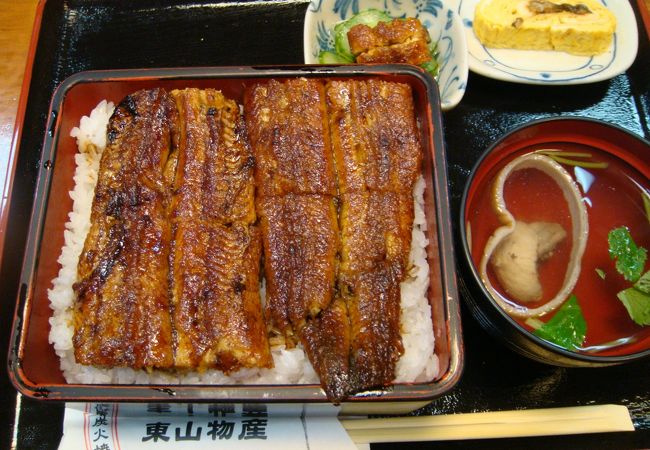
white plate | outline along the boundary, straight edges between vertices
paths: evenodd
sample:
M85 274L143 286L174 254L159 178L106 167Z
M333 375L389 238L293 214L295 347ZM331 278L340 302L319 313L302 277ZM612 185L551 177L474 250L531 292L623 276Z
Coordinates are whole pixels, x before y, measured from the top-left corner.
M465 36L461 22L457 15L440 0L312 0L305 15L304 34L304 58L306 64L318 64L318 55L321 50L330 50L334 48L332 32L335 24L363 10L372 8L386 11L391 17L414 17L419 19L429 32L431 39L438 42L439 55L438 60L440 68L437 80L441 101L441 107L443 111L451 109L459 103L466 89L468 76L467 51Z
M469 55L468 59L469 69L481 75L501 80L520 83L561 85L590 83L609 79L627 70L634 61L638 46L638 37L636 19L632 8L628 0L600 0L616 16L617 26L612 45L607 52L593 57L572 55L563 52L549 51L535 51L485 48L479 41L472 28L475 7L480 0L450 0L449 3L458 14L462 21L466 36Z

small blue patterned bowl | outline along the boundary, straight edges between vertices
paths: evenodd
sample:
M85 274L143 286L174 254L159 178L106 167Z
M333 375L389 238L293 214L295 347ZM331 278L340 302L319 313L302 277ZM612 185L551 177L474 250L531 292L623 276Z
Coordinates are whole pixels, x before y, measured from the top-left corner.
M450 110L459 103L466 90L468 75L467 47L465 34L460 20L457 15L440 0L312 0L305 15L304 34L304 58L306 64L318 64L318 56L321 50L332 50L334 46L332 31L336 23L348 19L362 10L373 8L385 11L393 17L417 17L428 30L432 40L438 42L438 61L440 68L437 78L440 94L442 111Z

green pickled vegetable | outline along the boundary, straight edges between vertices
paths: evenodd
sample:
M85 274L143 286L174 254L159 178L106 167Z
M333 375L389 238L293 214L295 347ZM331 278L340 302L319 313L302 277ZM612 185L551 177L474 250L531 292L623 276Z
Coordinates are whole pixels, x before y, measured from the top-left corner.
M548 322L542 325L534 331L534 334L541 338L568 350L574 350L582 346L585 339L587 326L579 304L575 295L571 295L570 297Z
M352 60L348 60L341 56L337 53L330 51L321 51L318 58L320 64L348 64L353 62Z
M431 60L424 63L420 66L432 76L432 77L437 78L440 68L438 62L438 55L437 42L433 42L429 44L429 52L431 56Z

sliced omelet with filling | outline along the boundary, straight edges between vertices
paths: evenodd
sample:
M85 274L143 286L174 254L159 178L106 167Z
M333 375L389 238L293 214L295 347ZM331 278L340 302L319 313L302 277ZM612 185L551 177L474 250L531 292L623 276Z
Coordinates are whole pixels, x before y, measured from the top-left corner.
M487 47L532 50L551 50L562 51L576 55L594 55L603 53L610 48L616 27L616 19L613 13L596 0L481 0L476 7L473 28L478 39Z

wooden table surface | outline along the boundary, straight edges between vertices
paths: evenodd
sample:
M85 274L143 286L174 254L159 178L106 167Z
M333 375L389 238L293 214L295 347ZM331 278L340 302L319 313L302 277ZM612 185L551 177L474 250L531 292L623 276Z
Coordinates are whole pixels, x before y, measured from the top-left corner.
M20 94L37 4L38 0L0 0L0 256L2 251L4 238L7 200L13 157L11 150L17 109Z

